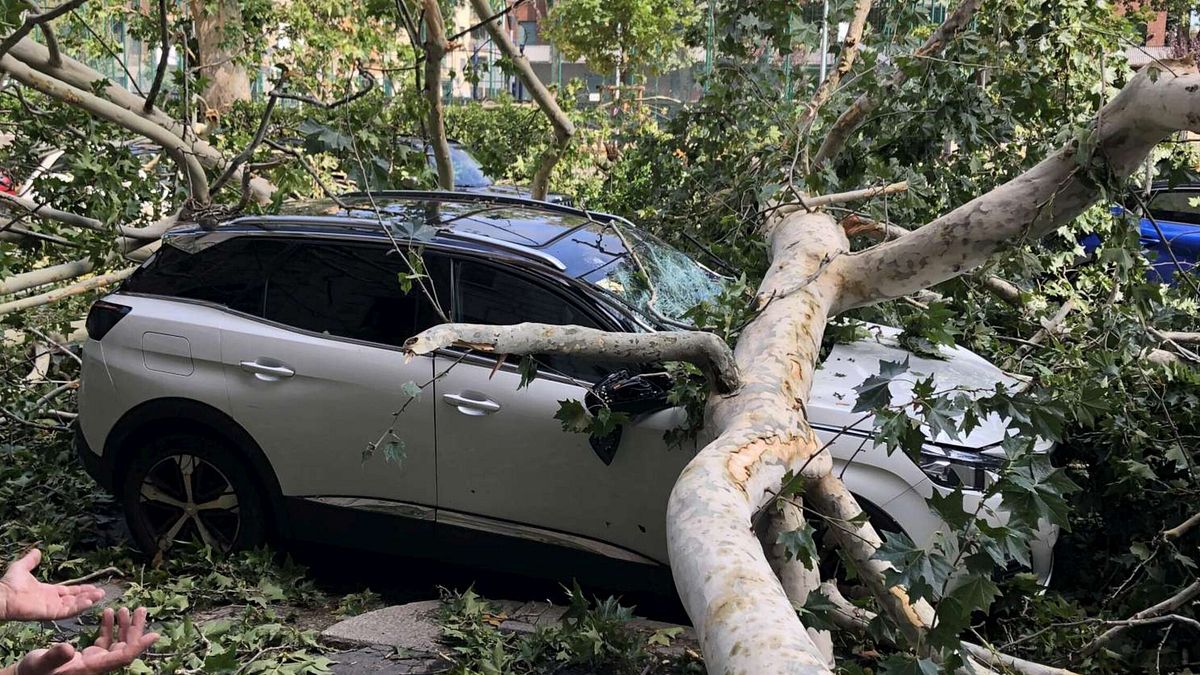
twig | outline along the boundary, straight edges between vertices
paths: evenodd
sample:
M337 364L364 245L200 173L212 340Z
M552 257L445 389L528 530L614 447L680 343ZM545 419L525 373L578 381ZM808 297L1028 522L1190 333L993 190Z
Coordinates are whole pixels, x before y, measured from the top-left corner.
M1176 539L1181 537L1200 524L1200 511L1180 524L1172 528L1163 531L1162 536L1166 539Z
M60 583L64 585L74 585L89 582L105 576L116 576L125 577L121 570L113 566L109 566L83 576Z
M1181 590L1173 596L1162 602L1138 612L1127 620L1106 622L1111 628L1095 638L1080 650L1075 658L1080 659L1093 655L1129 627L1170 620L1180 620L1200 628L1200 623L1193 619L1178 616L1173 612L1200 595L1200 581L1196 581Z

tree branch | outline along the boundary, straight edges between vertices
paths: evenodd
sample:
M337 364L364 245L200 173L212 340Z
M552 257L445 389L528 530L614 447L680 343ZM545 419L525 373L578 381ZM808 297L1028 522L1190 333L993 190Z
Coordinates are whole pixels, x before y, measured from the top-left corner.
M439 187L444 190L453 190L455 185L453 164L445 129L443 93L441 83L442 60L451 48L446 38L444 22L438 0L421 0L425 19L426 39L423 46L425 57L425 93L428 110L428 126L427 131L435 160Z
M1187 519L1183 522L1176 526L1163 531L1162 536L1167 539L1178 539L1200 524L1200 511Z
M100 90L98 95L137 116L144 118L168 131L187 145L189 151L203 166L220 171L226 166L227 158L220 150L200 139L189 128L157 108L147 113L144 107L145 99L111 82ZM46 47L27 37L15 45L8 56L16 58L35 71L62 83L86 92L92 91L94 83L109 80L104 75L65 54L57 64ZM256 176L251 182L255 200L261 204L269 203L276 188L268 181ZM240 176L235 175L234 180L240 180Z
M131 267L122 270L92 277L86 280L38 295L26 297L0 304L0 315L53 303L62 299L112 285L126 278L135 271L137 267Z
M151 113L154 109L156 100L166 73L170 48L170 41L167 15L166 0L158 0L159 20L159 25L161 40L161 53L152 84L147 94L143 108L143 113Z
M83 259L28 271L5 279L0 279L0 294L10 294L81 276L92 271L95 265L89 260Z
M575 126L558 104L554 94L549 91L534 71L528 60L511 40L496 16L483 22L483 26L504 55L512 62L515 71L535 102L551 123L556 140L543 152L531 184L531 196L535 199L544 200L549 190L550 180L554 168L575 135ZM482 19L489 16L492 12L487 0L470 0L474 11Z
M175 161L188 179L189 190L192 200L201 205L209 203L208 183L203 168L192 153L190 145L163 126L88 92L47 76L34 70L9 54L0 59L0 70L6 71L19 82L63 103L83 109L90 113L140 135L160 145Z
M818 171L829 161L842 151L853 132L860 127L881 102L893 98L901 86L909 79L903 68L898 68L874 97L863 93L836 121L830 128L812 162L813 172ZM937 55L957 34L969 24L978 4L978 0L964 0L913 54L913 59Z
M1122 621L1113 626L1084 646L1078 653L1077 658L1082 659L1094 654L1131 626L1160 621L1181 607L1200 595L1200 580L1185 587L1173 596L1157 604L1136 613L1128 620Z
M71 0L42 13L28 12L23 22L13 33L0 42L0 58L7 54L13 47L27 36L37 26L46 24L63 15L81 6L86 0Z
M1172 62L1169 70L1157 64L1140 71L1097 115L1085 145L1074 140L1024 174L899 239L841 257L834 264L847 282L835 308L836 312L910 294L969 271L1003 248L1028 240L1036 240L1077 216L1099 198L1104 185L1129 176L1157 144L1178 130L1200 130L1200 75L1192 62Z
M461 347L484 352L514 355L559 354L601 358L612 363L627 364L644 364L672 361L683 361L695 364L706 374L716 390L723 393L735 391L739 386L738 372L732 353L722 340L714 334L697 331L692 332L620 333L581 327L528 323L505 326L449 323L433 327L409 339L404 348L409 355L423 355L448 347Z
M861 39L872 4L872 0L857 0L851 20L840 52L837 66L819 85L808 103L804 114L799 121L799 127L805 127L815 119L820 109L828 100L844 75L851 70L861 46Z

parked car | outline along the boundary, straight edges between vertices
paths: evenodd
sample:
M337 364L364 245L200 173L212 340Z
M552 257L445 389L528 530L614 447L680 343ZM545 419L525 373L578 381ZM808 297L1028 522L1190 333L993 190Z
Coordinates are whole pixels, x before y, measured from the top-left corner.
M1152 260L1148 275L1151 280L1174 285L1177 281L1174 275L1181 271L1194 274L1200 272L1196 267L1200 260L1200 182L1190 182L1172 186L1166 181L1157 181L1151 185L1149 196L1144 199L1148 213L1139 218L1139 237L1144 253ZM1141 212L1139 200L1131 198L1126 205L1114 205L1111 210L1116 217L1129 212ZM1100 246L1102 241L1099 235L1091 234L1079 240L1089 255Z
M695 450L668 445L663 433L680 425L685 413L668 405L646 410L625 426L615 447L563 429L555 414L562 400L588 400L597 383L612 382L616 367L578 357L542 357L538 375L522 389L519 361L453 349L407 360L400 348L411 335L442 322L439 305L449 320L498 325L537 322L636 332L657 328L626 240L659 283L658 312L677 320L695 300L718 293L722 279L679 251L617 217L522 199L468 193L390 192L370 196L345 196L346 209L325 201L298 205L277 216L244 216L211 228L182 224L168 234L161 249L117 290L96 303L88 316L79 401L78 452L87 471L120 499L137 545L150 553L196 538L221 550L257 545L270 534L557 575L598 578L627 587L668 573L664 510L674 481ZM939 390L964 383L979 390L1015 381L978 355L961 348L945 349L942 361L904 353L893 329L877 327L873 338L836 346L819 372L807 408L811 423L831 445L836 468L879 526L927 543L943 525L924 498L962 486L971 513L1003 461L1004 421L995 417L959 440L934 439L919 464L900 452L889 456L871 442L871 420L852 414L856 386L878 370L880 360L910 360L913 373L936 375ZM398 278L409 270L394 241L420 243L427 282L403 291ZM1034 570L1048 578L1057 530L1048 528L1033 545ZM897 381L892 392L898 403L910 397ZM526 555L501 555L499 545L523 549ZM1004 518L998 498L986 505ZM415 399L409 382L425 386Z
M459 191L529 198L532 194L530 187L500 183L488 176L482 165L460 141L451 139L449 143L452 163L454 168L455 190ZM425 153L430 169L436 173L436 162L432 148L425 139L414 136L405 136L400 139L402 143L414 149ZM569 195L548 192L545 202L570 206L575 202Z

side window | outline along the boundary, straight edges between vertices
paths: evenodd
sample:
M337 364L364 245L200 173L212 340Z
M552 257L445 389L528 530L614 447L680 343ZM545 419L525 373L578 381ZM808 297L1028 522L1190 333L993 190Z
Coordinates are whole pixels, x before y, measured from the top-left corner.
M190 253L164 245L151 262L130 278L122 288L126 291L183 298L211 302L239 311L260 316L262 312L264 283L268 272L290 244L284 241L251 237L242 237L229 240L194 253Z
M417 283L406 293L400 284L400 273L407 271L404 261L394 250L385 247L322 243L301 243L290 251L268 278L265 296L265 318L308 331L400 347L412 335L439 322L436 311ZM440 259L428 255L430 274L443 274Z
M1200 224L1200 191L1162 191L1153 196L1148 207L1152 215L1157 219ZM1197 201L1197 205L1192 205L1193 201Z
M455 265L456 275L456 306L457 320L462 322L495 325L509 325L527 322L600 328L592 318L561 294L519 275L506 271L499 267L471 261L457 261ZM612 369L597 362L576 357L540 355L536 358L542 368L591 382L598 381L610 373Z

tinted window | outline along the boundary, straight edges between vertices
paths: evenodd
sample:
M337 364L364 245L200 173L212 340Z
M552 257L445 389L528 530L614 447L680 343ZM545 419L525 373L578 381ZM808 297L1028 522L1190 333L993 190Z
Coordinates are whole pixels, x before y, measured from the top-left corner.
M146 267L142 268L126 282L122 289L131 292L170 296L212 302L246 313L261 315L264 283L268 272L288 246L287 242L245 237L226 241L195 253L188 253L167 245L162 247Z
M1200 223L1200 191L1166 191L1155 194L1149 204L1149 210L1156 219L1168 220L1189 223Z
M403 260L393 249L375 246L304 243L296 245L271 273L266 286L265 317L270 320L313 332L398 346L414 334L439 322L432 304L417 283L406 293L402 288L399 275L408 270ZM430 275L442 275L439 259L430 258Z
M575 325L592 328L600 328L590 316L560 293L523 277L494 266L468 261L456 262L457 278L458 320L463 322L496 325L509 325L526 322L559 325ZM592 361L575 357L542 355L537 357L541 367L584 380L596 381L611 372L611 368Z

